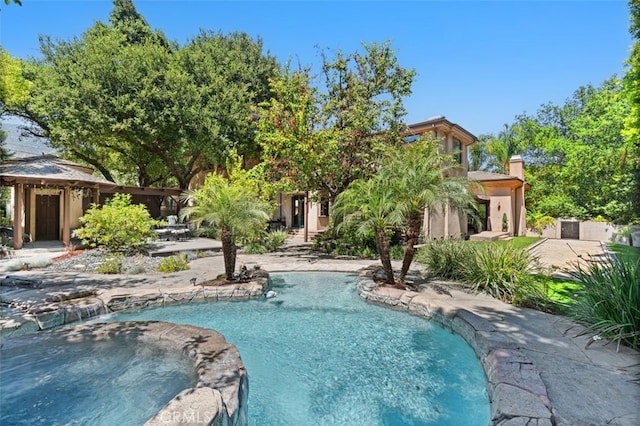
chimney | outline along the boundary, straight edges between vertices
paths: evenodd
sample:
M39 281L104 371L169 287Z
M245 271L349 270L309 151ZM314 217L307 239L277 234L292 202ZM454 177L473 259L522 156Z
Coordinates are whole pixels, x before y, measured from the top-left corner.
M509 165L509 175L516 177L524 181L524 161L520 155L515 155L510 158Z

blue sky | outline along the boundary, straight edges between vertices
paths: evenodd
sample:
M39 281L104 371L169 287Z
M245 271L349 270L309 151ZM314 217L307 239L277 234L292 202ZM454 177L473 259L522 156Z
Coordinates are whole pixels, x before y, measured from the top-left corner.
M407 123L414 123L436 115L443 115L477 135L498 132L504 123L511 123L516 115L526 112L532 114L544 103L562 104L578 87L588 84L599 85L614 74L622 75L632 41L628 31L629 14L626 0L585 1L329 1L240 1L228 2L209 0L134 0L135 6L153 28L162 30L170 39L183 43L202 29L225 32L242 31L262 39L266 49L283 63L289 59L318 69L320 61L319 48L338 49L349 52L359 49L362 43L391 41L402 66L416 69L418 74L411 95L406 101ZM39 56L38 34L66 40L80 35L98 20L107 22L112 6L111 0L22 0L23 7L0 5L0 43L11 55L20 57Z

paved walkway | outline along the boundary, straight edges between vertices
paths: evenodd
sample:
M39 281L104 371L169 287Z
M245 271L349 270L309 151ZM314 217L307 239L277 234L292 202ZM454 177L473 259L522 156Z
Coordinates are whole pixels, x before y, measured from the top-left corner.
M582 329L567 319L528 309L514 307L483 295L471 295L459 290L454 286L423 286L418 297L423 298L425 304L466 309L488 320L517 343L519 347L535 364L546 386L557 425L640 425L640 353L601 341L591 342L587 337L575 335ZM39 289L0 288L0 295L4 300L11 299L17 304L36 304L55 294L61 294L71 289L96 289L100 291L129 290L133 288L153 290L188 287L194 277L199 282L215 278L223 269L222 255L193 260L190 270L172 274L152 274L125 276L112 276L62 273L52 274L36 270L11 274L52 283ZM263 255L238 255L237 263L251 267L258 265L268 271L337 271L354 272L377 262L324 256L311 253L305 246L294 245L277 254ZM592 254L599 244L557 240L547 240L536 249L544 262L553 267L575 260L582 253ZM11 322L11 312L5 309L2 321Z
M541 266L549 272L553 274L563 275L563 272L568 269L574 269L579 262L583 267L591 260L597 259L603 256L605 252L604 243L596 241L568 240L569 239L545 239L533 246L530 250L539 259Z

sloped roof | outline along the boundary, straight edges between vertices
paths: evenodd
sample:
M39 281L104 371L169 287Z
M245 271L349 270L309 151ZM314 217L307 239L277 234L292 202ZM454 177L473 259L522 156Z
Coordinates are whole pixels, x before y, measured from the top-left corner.
M116 184L103 178L90 174L91 169L81 165L49 155L31 156L30 157L11 159L0 165L0 180L4 183L12 183L17 182L39 184L65 184L73 186L96 185L105 185L112 186Z
M521 179L515 176L498 173L487 172L483 171L468 171L468 178L472 180L483 182L496 181L507 181L511 180L522 181Z

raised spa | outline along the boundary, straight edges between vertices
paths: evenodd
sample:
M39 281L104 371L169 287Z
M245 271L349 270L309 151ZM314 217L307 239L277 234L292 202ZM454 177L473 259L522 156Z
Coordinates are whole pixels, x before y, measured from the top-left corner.
M157 320L215 329L238 348L249 377L249 424L262 426L291 424L302 425L488 425L491 419L485 375L472 349L458 336L425 319L367 303L357 296L355 286L356 276L340 273L272 273L270 290L277 292L276 297L251 301L177 305L111 316L110 321Z
M103 340L87 339L81 342L71 341L67 336L46 334L47 338L37 337L35 343L23 338L16 346L0 350L0 424L49 425L81 424L86 425L130 425L143 424L180 392L196 384L196 376L193 363L179 351L162 350L156 345L138 344L130 339L111 338Z

